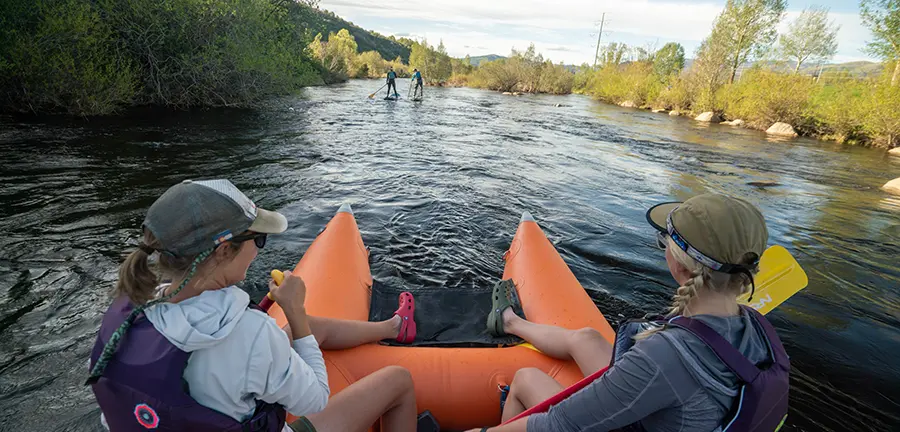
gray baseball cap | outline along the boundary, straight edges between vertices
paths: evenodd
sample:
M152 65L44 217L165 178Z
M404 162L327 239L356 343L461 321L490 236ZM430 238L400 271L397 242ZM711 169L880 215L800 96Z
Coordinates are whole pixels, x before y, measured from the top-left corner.
M161 245L162 250L176 256L192 256L213 248L237 235L247 231L262 233L281 233L287 229L287 220L282 214L257 207L252 201L228 180L218 179L197 181L186 180L171 187L150 206L142 226L151 232Z

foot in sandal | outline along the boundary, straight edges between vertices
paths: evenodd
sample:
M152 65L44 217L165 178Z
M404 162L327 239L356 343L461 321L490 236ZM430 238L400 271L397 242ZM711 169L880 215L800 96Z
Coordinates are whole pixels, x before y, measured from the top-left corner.
M413 295L409 292L404 292L399 295L399 306L394 315L400 318L398 334L396 340L401 343L408 344L414 342L416 335L416 325L414 317L415 309L415 303Z

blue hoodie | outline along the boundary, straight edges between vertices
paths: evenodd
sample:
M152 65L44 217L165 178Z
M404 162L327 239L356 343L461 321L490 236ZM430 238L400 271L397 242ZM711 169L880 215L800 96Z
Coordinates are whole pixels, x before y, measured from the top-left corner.
M241 421L251 416L256 407L256 399L283 405L292 414L301 416L318 412L324 409L330 393L324 360L317 342L312 335L290 342L286 334L271 317L257 310L248 309L249 295L238 287L231 286L220 290L208 291L178 303L162 303L148 308L144 313L154 327L178 348L191 353L184 375L190 394L198 403Z

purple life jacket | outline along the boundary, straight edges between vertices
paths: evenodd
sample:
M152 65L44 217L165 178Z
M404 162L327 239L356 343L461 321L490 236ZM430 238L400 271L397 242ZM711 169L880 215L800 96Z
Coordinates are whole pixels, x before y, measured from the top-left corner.
M144 316L140 315L122 339L120 346L98 381L91 386L111 432L122 432L154 430L159 431L173 431L219 432L223 431L270 432L280 432L285 422L286 412L283 406L258 401L256 411L247 421L239 422L231 417L199 404L191 397L183 375L190 353L181 350L168 341ZM114 301L104 316L91 356L91 369L101 355L104 345L133 309L129 299L123 296Z
M785 421L788 413L788 405L790 362L786 352L774 328L761 314L751 307L741 306L764 331L769 349L769 360L755 366L727 340L714 330L699 320L679 316L668 320L631 320L620 328L614 347L613 362L634 344L633 336L653 326L672 326L686 330L704 342L740 380L740 391L737 399L721 426L723 432L769 432L778 431ZM629 431L642 430L638 423L623 429Z

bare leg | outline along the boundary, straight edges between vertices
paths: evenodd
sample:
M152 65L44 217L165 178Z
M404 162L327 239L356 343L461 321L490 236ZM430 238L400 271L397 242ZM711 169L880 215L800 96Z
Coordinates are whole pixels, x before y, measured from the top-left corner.
M391 318L380 322L374 322L326 318L310 316L309 321L310 328L321 348L325 350L335 350L346 349L386 339L392 339L398 336L402 321L399 316L395 315Z
M502 312L504 332L521 337L549 356L561 359L573 359L578 365L584 376L589 375L604 367L608 366L612 355L612 345L595 330L590 328L571 330L555 326L532 323L516 315L511 308Z
M306 417L319 432L347 432L366 431L381 418L381 432L415 432L417 425L417 409L412 377L407 369L397 366L387 366L365 377L340 392L331 399L323 411Z
M510 391L505 404L502 415L502 422L505 422L528 409L549 398L563 390L563 386L541 370L534 368L524 368L517 371L510 386Z

